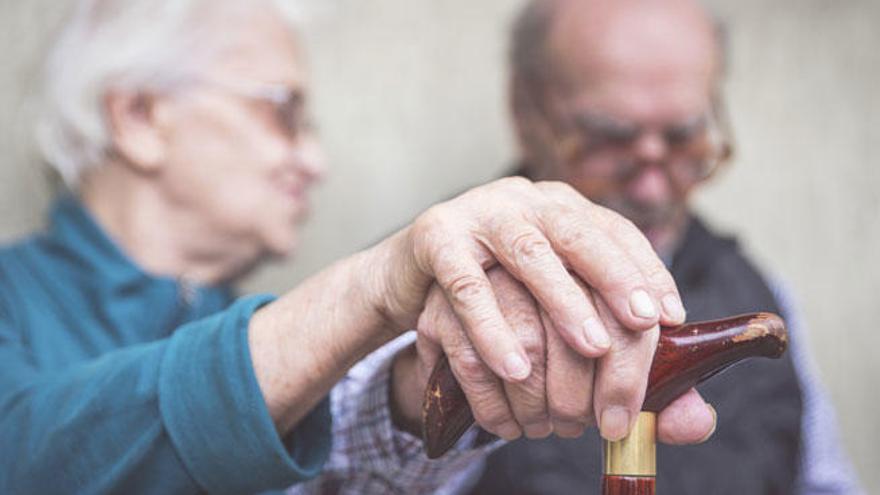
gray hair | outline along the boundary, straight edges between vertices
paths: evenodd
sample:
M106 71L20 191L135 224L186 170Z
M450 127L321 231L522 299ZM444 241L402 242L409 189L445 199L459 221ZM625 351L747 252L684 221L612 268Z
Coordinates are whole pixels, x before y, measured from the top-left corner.
M545 81L551 77L551 67L549 54L546 46L557 8L558 2L550 0L535 0L528 2L515 19L511 32L511 43L509 51L509 59L510 67L514 77L533 83Z
M266 0L262 3L251 0L80 0L76 5L72 14L52 46L46 62L41 113L37 126L37 143L44 160L54 168L69 187L75 190L84 171L103 162L110 145L110 134L104 114L104 97L109 89L123 89L157 91L167 90L195 76L221 48L223 36L204 22L205 16L215 20L217 15L233 15L256 5L274 7L293 28L304 17L298 0Z

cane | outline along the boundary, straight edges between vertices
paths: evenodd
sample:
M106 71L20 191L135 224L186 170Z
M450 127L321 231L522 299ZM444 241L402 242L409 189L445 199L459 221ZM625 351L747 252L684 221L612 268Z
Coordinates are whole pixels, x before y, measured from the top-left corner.
M635 425L628 436L620 441L604 441L605 458L602 491L604 495L653 495L655 491L656 461L656 414L692 387L736 363L750 357L778 358L784 353L787 343L787 335L783 319L771 313L756 313L717 320L686 324L681 326L662 328L649 375L646 398ZM465 396L444 357L436 365L429 379L423 406L423 434L426 451L429 458L441 457L473 423L474 419Z

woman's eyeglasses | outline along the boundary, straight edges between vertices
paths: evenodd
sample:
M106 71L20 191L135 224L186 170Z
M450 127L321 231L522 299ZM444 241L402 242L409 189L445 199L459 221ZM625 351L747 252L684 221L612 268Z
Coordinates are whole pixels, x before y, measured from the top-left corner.
M311 119L306 109L304 93L299 89L280 84L225 81L211 79L201 82L243 98L269 106L275 123L279 129L288 139L295 140L304 134L313 131L314 127Z

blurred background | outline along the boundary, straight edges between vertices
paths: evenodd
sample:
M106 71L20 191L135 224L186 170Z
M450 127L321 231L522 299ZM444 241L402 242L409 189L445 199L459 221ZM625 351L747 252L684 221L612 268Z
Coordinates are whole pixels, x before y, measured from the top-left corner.
M795 290L808 316L809 342L824 383L836 405L845 444L869 493L880 493L880 428L872 422L880 416L880 359L874 358L880 345L880 171L880 29L880 2L873 0L799 0L716 2L706 2L729 26L732 56L726 94L738 144L734 163L702 191L698 205L717 228L736 233L764 269L785 279ZM367 245L399 227L429 205L499 175L508 168L515 153L506 107L506 51L508 26L521 0L378 0L342 1L323 11L305 27L317 119L332 164L329 177L317 192L303 244L294 259L268 266L242 284L245 291L282 291L338 258ZM0 242L9 241L41 226L53 192L44 166L39 162L31 139L33 99L40 74L39 60L52 32L66 12L67 0L0 0L0 217Z

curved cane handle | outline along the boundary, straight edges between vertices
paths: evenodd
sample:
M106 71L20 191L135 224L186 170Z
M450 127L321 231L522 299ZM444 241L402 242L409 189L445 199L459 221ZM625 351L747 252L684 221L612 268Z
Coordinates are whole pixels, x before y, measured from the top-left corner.
M756 313L717 320L693 323L662 329L650 372L643 410L658 412L689 389L735 363L747 358L761 356L778 359L787 347L787 335L783 319L771 313ZM445 357L436 364L428 383L423 404L423 437L428 458L442 457L475 421L467 401Z

